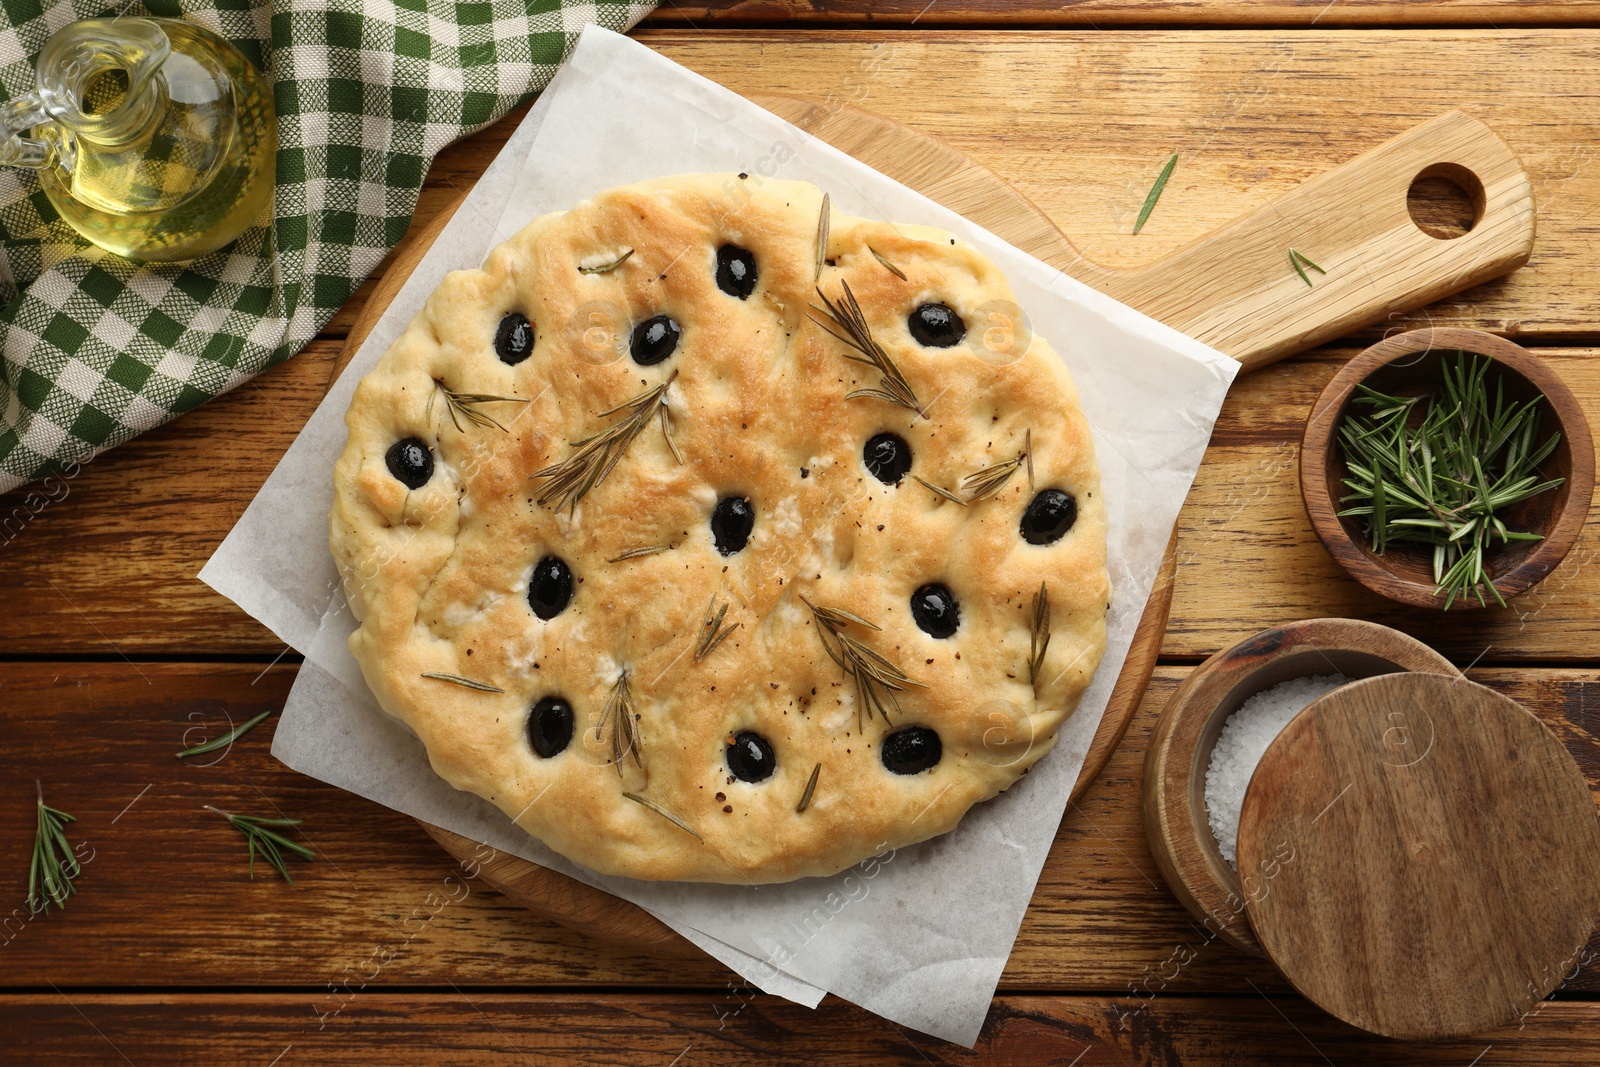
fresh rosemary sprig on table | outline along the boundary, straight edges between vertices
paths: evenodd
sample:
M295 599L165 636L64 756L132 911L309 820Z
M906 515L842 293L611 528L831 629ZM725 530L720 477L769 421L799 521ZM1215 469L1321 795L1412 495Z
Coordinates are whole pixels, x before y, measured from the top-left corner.
M1496 512L1562 484L1562 479L1543 479L1537 469L1559 445L1559 433L1539 443L1541 395L1523 404L1506 401L1504 379L1498 379L1491 398L1487 377L1491 361L1459 352L1456 358L1442 360L1442 388L1421 396L1392 396L1360 385L1354 403L1370 410L1370 416L1348 414L1337 432L1348 469L1340 516L1364 520L1373 552L1383 554L1392 545L1431 546L1435 594L1446 597L1445 608L1471 594L1484 605L1484 586L1502 606L1506 603L1487 573L1484 555L1498 543L1541 540L1541 535L1510 530Z
M731 633L742 626L742 622L737 622L723 628L722 623L728 609L729 603L717 604L717 597L713 595L700 631L693 659L696 664L709 655Z
M249 850L249 877L253 880L254 861L257 853L288 882L294 885L281 850L286 850L308 861L315 858L311 849L284 836L275 829L299 826L302 820L285 818L269 819L233 814L206 804L205 809L222 816L247 839Z
M553 501L574 511L579 501L611 472L633 441L650 423L662 408L666 392L678 375L676 370L661 385L646 391L600 414L600 419L627 410L626 416L601 432L573 443L576 451L566 459L534 473L531 477L547 479L536 501L542 505ZM662 424L664 434L668 425L664 418Z
M595 729L595 740L601 739L608 724L611 729L610 733L611 763L617 767L618 775L622 775L622 763L624 756L631 755L636 765L643 767L639 752L636 722L636 713L627 669L623 669L612 688Z
M226 747L252 729L272 714L272 708L255 716L212 741L206 742L175 754L177 758L182 758L209 753Z
M1175 167L1179 154L1175 152L1167 161L1147 196L1134 224L1133 234L1137 235L1142 229L1160 197Z
M1030 675L1030 684L1036 686L1040 670L1042 668L1051 637L1050 608L1047 584L1042 580L1040 587L1032 599L1030 653L1029 663Z
M47 805L43 800L42 785L36 781L37 799L37 824L29 875L28 908L31 915L47 912L51 904L63 910L68 896L77 893L73 882L81 873L81 867L64 833L64 824L77 820L71 815Z
M846 398L872 397L886 400L922 414L918 400L902 373L887 352L873 339L866 319L847 282L841 282L842 296L836 301L830 300L818 287L817 294L825 307L819 308L812 305L812 319L827 332L860 354L845 353L846 358L874 367L881 373L880 387L859 389L848 393Z
M911 679L892 662L843 631L851 623L879 632L880 627L842 608L820 607L801 597L817 622L817 632L825 650L856 684L858 732L862 729L863 711L869 719L875 711L891 726L890 707L898 716L899 710L896 694L912 687L927 688L926 684Z
M478 409L479 405L502 402L524 404L530 403L526 399L474 393L458 393L436 380L437 392L442 392L446 398L447 409L453 423L458 431L462 430L460 419L465 418L469 423L481 427L493 427L506 433L507 428L497 420ZM430 420L434 394L430 393L425 410L425 417Z
M442 681L478 691L494 693L505 693L503 689L488 683L480 682L457 675L440 672L422 672L421 677L429 679Z
M1297 250L1291 247L1289 251L1290 262L1303 282L1309 287L1314 286L1306 271L1307 267L1325 276L1326 271Z

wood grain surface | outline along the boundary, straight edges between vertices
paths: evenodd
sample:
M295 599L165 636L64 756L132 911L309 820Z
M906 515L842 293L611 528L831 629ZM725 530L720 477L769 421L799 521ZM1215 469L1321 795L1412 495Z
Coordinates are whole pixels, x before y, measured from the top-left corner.
M1600 1005L1552 1002L1525 1021L1475 1038L1427 1046L1374 1040L1293 998L1177 998L1147 1002L1101 995L998 997L975 1050L961 1049L884 1023L855 1007L830 998L816 1012L741 989L679 994L485 991L468 986L431 994L356 991L324 1024L302 992L244 995L117 995L48 992L10 997L0 1023L0 1043L24 1042L40 1063L323 1065L327 1067L368 1067L373 1063L472 1067L576 1062L596 1067L848 1064L1103 1067L1138 1063L1218 1067L1257 1062L1289 1067L1358 1063L1372 1067L1459 1067L1513 1063L1589 1067L1600 1058Z
M751 23L834 24L843 26L966 27L974 24L1031 26L1097 30L1130 26L1272 26L1287 29L1349 27L1457 26L1490 29L1535 25L1594 24L1600 21L1600 6L1589 0L1502 0L1486 3L1475 0L1158 0L1079 0L1069 3L1030 0L816 0L668 0L650 16L645 26L691 26L702 28Z
M294 773L268 755L276 719L269 719L225 752L180 762L173 754L261 711L282 708L294 665L115 662L4 663L5 697L0 706L0 872L0 988L160 988L290 986L321 991L382 966L377 986L664 987L721 988L734 977L707 958L665 961L598 943L535 918L481 883L406 817ZM1000 985L1006 991L1108 992L1136 996L1288 990L1270 967L1210 936L1170 894L1146 846L1138 801L1144 753L1160 710L1191 667L1160 666L1129 732L1094 786L1067 810ZM1474 670L1471 676L1526 705L1556 732L1600 796L1600 674L1593 670ZM34 780L53 804L77 817L70 839L94 850L67 910L30 921L18 914L32 835ZM206 804L237 812L302 818L301 836L319 855L313 863L290 860L296 886L246 874L246 844ZM1598 939L1565 991L1600 991L1600 943Z
M1296 442L1312 399L1342 361L1387 331L1429 324L1490 328L1534 347L1576 391L1593 421L1600 404L1600 261L1600 163L1590 82L1600 56L1600 5L1408 0L1082 0L1066 5L868 0L704 0L665 7L637 37L735 91L806 94L867 107L938 137L1009 179L1093 260L1116 268L1145 265L1415 124L1455 107L1491 125L1529 170L1540 217L1533 259L1514 274L1239 381L1180 520L1178 587L1161 665L1124 745L1062 823L978 1050L972 1054L903 1030L830 998L816 1014L759 996L707 958L666 961L594 943L527 914L461 868L408 819L290 773L269 758L270 720L210 767L185 767L172 757L193 725L211 731L282 703L296 665L281 644L193 578L320 399L340 342L375 283L369 282L297 359L59 481L0 499L0 725L0 943L0 1037L8 1063L478 1063L553 1059L624 1063L879 1061L1096 1064L1599 1063L1600 940L1592 939L1571 978L1525 1022L1475 1041L1411 1047L1366 1037L1308 1006L1269 966L1207 936L1167 891L1145 845L1138 810L1140 762L1158 708L1198 659L1270 624L1325 614L1375 618L1421 637L1550 723L1595 787L1600 777L1600 664L1592 624L1600 588L1595 515L1563 567L1509 611L1441 621L1398 610L1350 581L1310 534L1296 494ZM20 906L37 777L95 853L66 912L30 921ZM203 804L301 817L319 859L294 865L298 886L246 878L244 842ZM444 151L430 171L415 215L424 222L459 197L503 144L520 113ZM1175 150L1181 160L1148 226L1135 238L1130 225L1162 162ZM1459 227L1459 208L1439 196L1412 205L1430 224ZM1327 29L1408 24L1461 30Z
M1267 748L1244 796L1238 839L1239 870L1257 873L1264 884L1244 902L1251 925L1265 953L1307 998L1352 1025L1399 1040L1429 1041L1480 1033L1522 1018L1557 985L1581 952L1600 914L1600 821L1586 780L1554 734L1510 698L1479 684L1442 674L1402 673L1358 679L1313 702Z

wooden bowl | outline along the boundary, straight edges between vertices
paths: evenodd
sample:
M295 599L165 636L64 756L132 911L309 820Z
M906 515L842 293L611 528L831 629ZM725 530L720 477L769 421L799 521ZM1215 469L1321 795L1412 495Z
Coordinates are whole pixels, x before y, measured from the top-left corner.
M1377 624L1351 619L1310 619L1266 630L1216 654L1194 670L1168 701L1150 741L1145 763L1142 796L1145 831L1151 851L1172 892L1205 928L1208 938L1218 937L1249 953L1263 954L1244 913L1247 899L1265 891L1264 881L1248 871L1242 878L1222 856L1208 822L1205 800L1205 776L1213 748L1228 716L1251 696L1292 678L1337 672L1352 680L1405 671L1460 676L1450 661L1412 637Z
M1563 484L1501 512L1511 529L1543 534L1543 540L1508 543L1493 550L1487 560L1495 589L1507 600L1530 589L1558 566L1577 540L1588 513L1594 485L1595 456L1589 428L1576 396L1543 361L1510 341L1481 331L1452 328L1418 330L1389 337L1359 354L1335 375L1315 402L1303 432L1300 459L1300 491L1313 528L1330 553L1356 579L1373 592L1408 605L1442 610L1446 598L1435 594L1430 551L1422 547L1395 546L1381 556L1373 552L1358 519L1337 517L1348 471L1337 442L1337 430L1359 383L1397 395L1417 395L1441 383L1442 357L1458 350L1487 357L1504 379L1509 400L1526 400L1544 394L1541 439L1559 431L1562 439L1543 467L1544 476L1564 478ZM1452 608L1480 608L1476 595L1456 598ZM1484 587L1488 606L1496 602Z

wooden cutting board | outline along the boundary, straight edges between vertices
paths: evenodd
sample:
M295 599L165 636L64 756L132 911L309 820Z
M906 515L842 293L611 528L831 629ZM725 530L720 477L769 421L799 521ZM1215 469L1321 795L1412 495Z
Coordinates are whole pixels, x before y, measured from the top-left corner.
M1526 261L1532 250L1534 213L1531 186L1515 155L1487 126L1456 111L1422 124L1151 266L1116 272L1090 263L1037 207L996 175L934 139L870 112L793 97L760 95L752 100L811 134L978 223L1028 253L1214 347L1253 368L1508 272ZM637 950L689 955L699 951L646 911L575 880L503 853L484 861L478 842L425 823L433 838L512 900L561 925ZM1126 731L1156 663L1171 604L1175 544L1170 542L1157 581L1072 794L1074 801L1095 779ZM352 326L329 383L337 378L460 204L459 200L407 236ZM1407 208L1407 192L1418 177L1448 177L1470 197L1476 222L1464 236L1442 240L1419 229ZM1288 259L1293 246L1324 269L1307 287Z

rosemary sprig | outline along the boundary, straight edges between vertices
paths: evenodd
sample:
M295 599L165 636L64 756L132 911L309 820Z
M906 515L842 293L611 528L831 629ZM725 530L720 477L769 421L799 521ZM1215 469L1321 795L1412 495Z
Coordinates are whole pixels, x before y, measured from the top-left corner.
M666 544L659 544L631 549L607 560L607 563L617 563L632 559L639 558L668 551L671 546Z
M452 674L437 672L423 672L420 677L447 682L477 691L496 693L505 693L503 689L487 683L477 681Z
M668 404L662 403L659 409L659 419L663 436L675 460L679 465L683 465L684 460L672 435L670 410Z
M825 650L855 683L857 696L858 733L862 727L864 710L869 719L875 711L888 726L893 724L888 710L900 713L896 694L912 687L927 688L926 684L912 679L886 658L843 631L851 623L879 632L880 627L842 608L820 607L801 597L817 622L817 632Z
M729 603L724 603L718 608L717 597L713 595L703 622L693 659L697 663L707 657L731 633L742 626L742 622L736 622L722 629L722 623L729 607Z
M1026 464L1028 470L1030 487L1034 484L1031 445L1031 428L1026 432L1024 446L1014 458L985 468L962 479L960 488L969 492L967 503L975 503L996 493L1005 486L1016 471Z
M64 834L64 824L77 820L71 815L47 805L43 800L42 785L36 781L37 799L37 825L29 876L27 903L30 914L47 913L51 903L63 910L68 896L77 893L73 882L81 873L81 866Z
M1541 535L1510 530L1497 512L1562 484L1562 479L1541 479L1538 468L1559 444L1559 433L1539 442L1541 394L1522 404L1506 400L1504 379L1497 379L1492 398L1487 378L1490 361L1458 352L1456 358L1442 360L1442 388L1418 397L1391 396L1361 385L1354 403L1370 410L1370 416L1346 415L1338 434L1348 471L1340 516L1363 519L1374 553L1383 554L1393 545L1416 545L1431 548L1435 595L1445 597L1445 609L1471 594L1485 606L1485 588L1503 606L1505 602L1487 571L1485 554L1500 543L1541 540Z
M912 474L912 478L937 495L944 499L963 507L968 507L968 502L955 494L924 479L918 475Z
M609 263L592 267L578 267L578 273L585 275L597 275L609 273L620 267L634 254L634 250L630 248L619 258Z
M703 842L703 838L693 827L680 817L666 808L640 795L625 791L622 795L626 798L656 813Z
M675 370L662 385L646 391L599 415L603 418L627 410L625 417L599 433L571 444L577 450L566 459L534 473L531 477L547 479L536 501L542 505L555 501L573 511L584 496L607 476L620 460L632 442L656 417L657 411L663 408L665 395L678 374ZM662 420L664 433L667 424Z
M1167 161L1147 196L1137 218L1133 228L1133 234L1137 235L1142 229L1161 195L1175 167L1179 154L1175 152Z
M813 797L818 780L821 766L820 762L815 765L796 809L796 813L802 813L808 808Z
M494 427L506 433L507 428L497 420L478 409L479 405L502 402L524 404L530 403L526 399L485 394L467 393L458 393L436 380L437 392L442 392L446 399L448 412L457 430L462 431L460 419L465 418L469 423L481 427ZM425 410L425 417L430 420L434 394L430 393Z
M907 280L907 275L898 267L875 249L868 245L868 249L878 262L893 274L902 280Z
M831 211L829 194L825 192L822 197L816 236L815 261L814 278L820 283L822 270L826 260L826 253L830 235Z
M595 740L601 739L608 724L611 728L610 733L611 763L616 766L619 777L622 773L622 763L624 756L631 755L636 765L642 767L639 749L636 722L636 712L627 669L623 669L612 688L595 729Z
M1320 274L1326 275L1326 271L1301 253L1292 247L1288 250L1291 264L1301 279L1308 287L1312 287L1313 283L1304 269L1308 267Z
M842 295L837 302L831 300L818 288L817 293L825 308L812 307L812 318L827 332L860 354L845 353L846 358L874 367L881 373L880 388L859 389L847 394L846 398L873 397L886 400L922 414L919 403L912 389L888 353L873 339L865 317L847 282L841 282ZM818 313L825 315L828 321L818 317Z
M1050 609L1048 589L1045 582L1041 581L1040 589L1032 598L1030 652L1029 664L1030 674L1030 684L1036 686L1039 674L1044 662L1051 637Z
M282 835L276 829L298 826L302 820L285 818L269 819L233 814L206 804L205 809L222 816L247 839L249 850L249 877L253 880L254 860L258 854L288 882L294 884L281 851L286 850L308 861L315 858L311 849Z
M272 714L272 709L260 713L214 740L192 747L175 754L178 759L207 753L226 747L252 729Z

